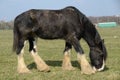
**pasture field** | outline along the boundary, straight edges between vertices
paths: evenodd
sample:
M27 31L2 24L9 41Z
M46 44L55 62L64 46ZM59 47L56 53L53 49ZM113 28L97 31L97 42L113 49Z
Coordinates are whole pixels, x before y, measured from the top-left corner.
M61 67L63 57L64 41L62 40L55 40L49 41L51 40L46 40L38 39L38 50L39 54L46 62L50 67L51 71L52 72L39 72L36 68L36 66L31 56L28 51L28 42L25 48L25 61L28 67L32 72L33 73L27 74L19 74L16 72L17 66L17 58L16 54L12 52L12 48L13 38L12 30L0 30L0 80L120 80L120 27L115 27L117 28L98 28L98 30L101 35L101 37L105 39L105 43L108 51L108 56L106 64L107 66L105 70L105 71L94 73L96 74L88 75L83 75L80 70L79 65L77 62L76 54L73 48L72 51L71 55L72 61L72 63L75 68L75 70L71 71L63 71ZM82 40L81 39L81 44L83 48L84 49L88 59L89 61L89 49L86 43Z

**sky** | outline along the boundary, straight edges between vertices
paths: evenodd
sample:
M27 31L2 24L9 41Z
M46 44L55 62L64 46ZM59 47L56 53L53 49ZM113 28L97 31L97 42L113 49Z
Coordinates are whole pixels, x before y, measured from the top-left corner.
M0 20L11 21L9 20L14 20L15 17L23 12L28 10L31 9L61 9L67 6L73 6L77 8L83 13L87 16L106 16L119 15L120 13L120 0L0 0Z

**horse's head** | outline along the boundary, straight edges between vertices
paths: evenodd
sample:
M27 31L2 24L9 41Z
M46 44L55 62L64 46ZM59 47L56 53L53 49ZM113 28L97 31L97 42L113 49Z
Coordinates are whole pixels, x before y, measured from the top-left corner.
M105 61L107 56L107 52L104 44L104 40L100 40L97 44L96 47L91 47L90 51L90 55L91 63L93 67L94 70L96 71L100 71L104 70L105 66Z

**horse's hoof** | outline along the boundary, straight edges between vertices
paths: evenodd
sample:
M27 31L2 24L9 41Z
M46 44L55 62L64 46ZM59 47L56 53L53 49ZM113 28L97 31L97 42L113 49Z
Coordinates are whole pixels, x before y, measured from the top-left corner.
M65 66L61 68L64 70L75 70L75 68L71 66Z
M80 74L86 74L87 75L94 74L96 72L93 70L85 70L80 72L82 73Z
M47 67L39 68L38 69L39 71L44 72L50 72L50 70L49 66L45 66Z
M17 70L19 74L23 74L32 73L29 69L25 68L23 69Z

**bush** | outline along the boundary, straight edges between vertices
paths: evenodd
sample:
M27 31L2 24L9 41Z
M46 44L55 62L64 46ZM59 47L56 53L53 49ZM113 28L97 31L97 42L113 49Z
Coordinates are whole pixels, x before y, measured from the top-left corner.
M0 21L0 30L11 29L13 29L13 21L5 22L7 21Z

